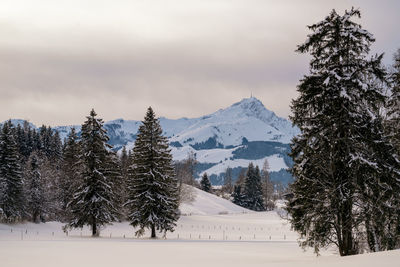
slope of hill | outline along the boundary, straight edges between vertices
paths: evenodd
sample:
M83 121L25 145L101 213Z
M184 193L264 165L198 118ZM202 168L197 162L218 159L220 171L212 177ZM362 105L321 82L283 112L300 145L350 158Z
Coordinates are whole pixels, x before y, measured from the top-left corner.
M234 204L230 201L217 196L206 192L196 188L187 186L191 188L194 196L194 201L187 203L181 203L180 210L183 215L213 215L224 214L247 213L251 213L252 211L241 207Z

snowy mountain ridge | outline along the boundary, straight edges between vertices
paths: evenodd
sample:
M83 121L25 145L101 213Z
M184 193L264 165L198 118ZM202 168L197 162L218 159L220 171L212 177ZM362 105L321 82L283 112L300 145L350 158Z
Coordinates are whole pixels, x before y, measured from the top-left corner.
M238 174L241 168L246 167L250 162L254 162L261 167L265 160L269 161L272 172L277 172L276 180L284 180L283 184L289 182L292 178L284 171L290 166L290 160L287 155L290 150L289 143L292 138L299 133L298 129L292 126L291 122L283 118L278 117L275 113L269 110L256 97L251 97L242 100L226 108L217 111L211 114L196 118L169 119L164 117L159 118L165 136L169 138L173 156L175 160L185 159L189 153L195 154L198 161L197 175L202 175L205 171L210 175L213 184L222 184L222 175L227 167L234 168L234 177ZM116 119L104 123L110 139L109 143L117 150L121 150L124 145L130 150L133 146L141 121ZM81 125L75 126L58 126L53 128L60 133L61 139L65 139L73 127L79 134ZM14 120L15 124L24 122L19 120Z

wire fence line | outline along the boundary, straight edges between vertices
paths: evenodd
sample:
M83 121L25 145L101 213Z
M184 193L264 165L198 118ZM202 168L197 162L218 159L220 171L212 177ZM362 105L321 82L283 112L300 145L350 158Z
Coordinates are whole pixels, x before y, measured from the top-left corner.
M179 224L174 232L168 232L163 238L161 233L159 239L178 240L201 240L224 241L241 241L245 242L254 241L273 241L290 242L297 241L297 235L282 227L278 227L258 226L256 227L232 225L225 225ZM60 229L50 229L37 230L26 228L11 228L9 229L0 229L0 241L15 240L52 240L67 239L86 238L91 237L90 229L77 229L65 232ZM100 238L105 239L148 239L146 235L140 238L135 237L133 228L124 232L125 229L105 229L100 234Z

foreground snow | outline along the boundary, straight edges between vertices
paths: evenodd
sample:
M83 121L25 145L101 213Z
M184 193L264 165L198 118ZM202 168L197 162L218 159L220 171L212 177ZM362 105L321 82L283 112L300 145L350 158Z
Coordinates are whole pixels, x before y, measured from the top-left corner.
M320 257L316 257L311 251L303 252L298 246L296 233L290 231L290 227L274 212L238 214L182 216L174 233L169 233L166 239L150 240L145 237L140 239L133 238L134 229L127 223L119 223L109 226L102 231L100 238L91 238L89 229L75 230L66 235L61 231L62 223L52 222L44 224L34 224L30 223L11 226L0 224L0 251L1 267L48 266L66 267L77 266L192 266L329 266L397 266L400 261L400 251L383 252L342 258L337 255L334 250L324 251Z
M126 222L110 225L103 229L99 238L90 238L90 228L72 230L67 235L62 230L63 223L55 222L37 224L29 223L14 225L0 224L0 267L54 267L93 266L98 267L123 266L203 266L247 266L296 266L300 267L331 266L399 266L400 258L400 251L385 252L342 258L338 256L334 249L323 251L321 257L316 257L311 250L305 252L299 248L297 241L298 235L290 230L290 225L279 217L277 212L252 212L237 206L230 202L194 188L197 197L191 204L181 204L182 214L197 214L189 216L182 216L178 222L175 232L167 234L165 239L152 240L148 239L149 233L139 239L134 237L135 230ZM284 204L278 203L279 208Z

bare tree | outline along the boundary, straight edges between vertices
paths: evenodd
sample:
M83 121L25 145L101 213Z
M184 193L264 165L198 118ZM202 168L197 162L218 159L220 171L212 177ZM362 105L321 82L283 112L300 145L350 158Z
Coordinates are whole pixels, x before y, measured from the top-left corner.
M180 198L180 203L185 202L192 202L195 198L195 194L194 190L192 186L198 187L198 183L196 181L194 176L195 174L195 168L197 163L196 156L193 152L189 152L187 158L181 161L176 161L174 164L176 176L178 180L179 184Z
M274 187L272 182L271 182L269 173L270 167L269 163L267 159L264 160L261 176L262 184L262 191L264 200L264 204L267 210L272 210L276 207L275 206L273 199Z
M229 166L225 171L224 184L222 188L222 190L224 193L231 194L233 192L232 177L232 170Z

